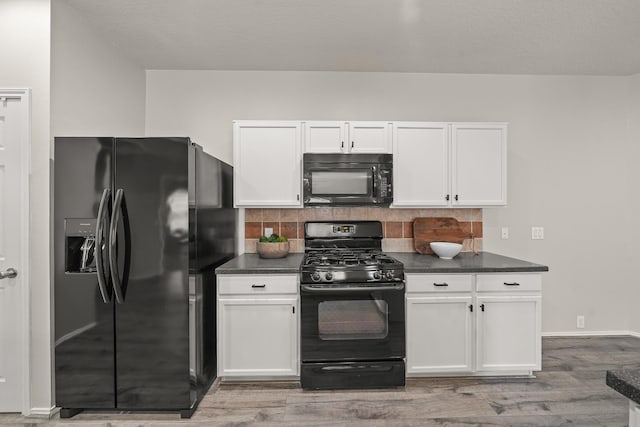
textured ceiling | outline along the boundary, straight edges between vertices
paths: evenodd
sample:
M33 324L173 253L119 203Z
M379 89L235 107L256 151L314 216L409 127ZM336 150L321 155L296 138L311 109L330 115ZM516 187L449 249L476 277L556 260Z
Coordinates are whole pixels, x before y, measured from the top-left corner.
M640 73L640 0L107 0L61 0L70 5L102 32L129 57L148 69L283 70L423 72L434 73L569 74L605 75L627 75Z

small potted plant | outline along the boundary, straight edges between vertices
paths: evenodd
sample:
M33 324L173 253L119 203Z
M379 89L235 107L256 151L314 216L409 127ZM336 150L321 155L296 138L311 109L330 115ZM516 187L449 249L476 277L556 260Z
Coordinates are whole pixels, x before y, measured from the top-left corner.
M262 258L266 258L270 259L277 258L281 258L287 256L289 249L289 240L284 236L279 236L275 233L268 237L264 236L260 236L256 249L258 254Z

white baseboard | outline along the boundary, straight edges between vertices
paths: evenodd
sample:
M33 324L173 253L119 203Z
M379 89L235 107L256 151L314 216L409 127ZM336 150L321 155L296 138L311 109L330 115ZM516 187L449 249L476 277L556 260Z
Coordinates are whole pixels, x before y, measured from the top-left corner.
M576 336L574 337L599 336L632 336L640 338L640 333L633 331L621 331L575 331L553 332L543 332L542 335L544 337L569 337Z
M58 412L59 408L58 408L54 406L50 408L31 408L30 412L29 417L40 418L44 418L49 419Z

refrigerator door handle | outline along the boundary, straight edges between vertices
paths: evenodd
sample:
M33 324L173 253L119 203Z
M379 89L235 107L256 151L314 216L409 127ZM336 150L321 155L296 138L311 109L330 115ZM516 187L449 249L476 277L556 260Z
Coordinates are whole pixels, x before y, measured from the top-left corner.
M109 262L113 286L117 303L122 304L124 301L130 264L130 236L129 225L123 189L117 189L114 202L113 213L110 224L109 243ZM122 280L120 280L118 264L117 243L117 238L118 224L122 215L125 237L124 235L125 254L123 274Z
M105 274L105 266L103 265L104 247L104 225L108 211L108 202L110 198L110 189L104 189L101 198L98 211L95 240L95 256L98 284L102 298L104 303L109 303L111 299L111 295L108 291L107 284L108 279Z

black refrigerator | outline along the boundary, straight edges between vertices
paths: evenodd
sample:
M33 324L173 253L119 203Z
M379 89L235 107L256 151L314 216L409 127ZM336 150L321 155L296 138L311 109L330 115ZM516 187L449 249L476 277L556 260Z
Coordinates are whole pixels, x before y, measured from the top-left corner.
M236 256L236 213L232 201L232 167L206 153L187 138L56 137L54 144L54 278L55 318L55 401L65 419L83 410L154 411L179 411L182 417L190 417L216 376L215 267Z

